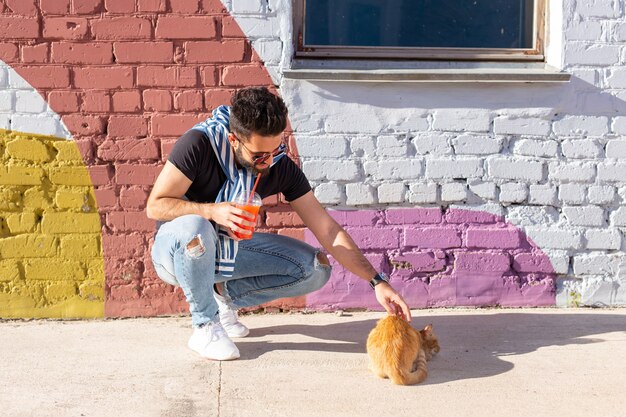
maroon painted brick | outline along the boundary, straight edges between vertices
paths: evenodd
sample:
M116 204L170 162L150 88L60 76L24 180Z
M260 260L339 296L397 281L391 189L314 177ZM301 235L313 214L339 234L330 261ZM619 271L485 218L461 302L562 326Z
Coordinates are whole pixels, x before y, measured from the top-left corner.
M39 36L39 21L35 18L29 18L14 16L8 17L2 16L0 19L0 38L4 40L11 39L37 39Z
M268 85L273 83L266 69L260 65L233 65L225 67L222 74L222 83L226 86L239 86Z
M125 234L118 234L114 235L103 233L103 244L102 246L105 253L105 257L109 258L113 256L119 258L133 258L142 255L146 246L146 243L142 235L135 233L127 235ZM106 269L107 262L105 262L105 267Z
M399 247L400 233L400 229L384 228L349 228L347 231L361 250L376 249L394 249Z
M167 9L166 0L138 0L138 12L165 12Z
M466 247L491 248L518 248L521 244L519 230L514 228L479 228L471 227L467 229L466 236Z
M5 0L6 6L12 11L14 15L35 16L37 15L38 11L37 5L35 4L35 0Z
M219 85L219 68L216 66L205 66L200 68L200 72L201 82L203 86L208 87L213 87Z
M145 208L147 200L149 193L144 189L140 187L132 186L130 187L122 187L120 191L120 204L122 208L129 209L136 209L141 210Z
M217 33L216 28L216 23L215 18L208 16L191 17L189 16L164 16L158 18L155 32L157 39L214 39Z
M119 13L126 14L135 12L136 9L136 5L134 1L124 0L105 0L105 10L109 13Z
M456 271L485 272L507 272L510 268L510 255L503 253L479 252L457 252L455 255L454 267Z
M98 207L101 210L107 208L113 208L117 206L117 197L114 189L108 188L96 188L94 191Z
M132 67L116 66L110 66L108 67L90 67L74 68L74 85L78 88L96 89L100 88L105 89L129 88L134 86L134 76Z
M93 186L105 185L109 185L113 176L113 168L108 164L106 165L90 165L88 168L92 182Z
M133 212L123 211L125 212L109 212L106 214L107 224L113 232L127 232L136 231L151 232L155 230L156 222L153 220L147 218L145 211Z
M105 140L98 148L97 153L98 157L105 161L140 160L156 160L160 158L158 145L153 139L123 139L121 140Z
M21 61L24 63L48 63L48 56L50 45L47 43L41 43L36 45L23 45L21 48Z
M185 112L186 111L199 111L203 109L203 95L201 91L187 91L177 92L174 97L174 109Z
M131 164L117 164L115 167L117 184L122 185L154 185L155 180L162 168L162 166Z
M227 40L223 41L205 41L185 42L186 61L192 63L228 63L243 62L245 54L246 44L245 40Z
M221 105L230 103L230 100L235 90L215 89L210 89L205 92L205 108L209 111L220 106Z
M199 9L199 0L170 0L170 5L172 13L196 13Z
M241 38L245 36L236 21L232 16L225 16L221 18L222 30L222 36L225 38Z
M60 113L64 113L79 112L79 96L78 92L74 91L68 91L60 90L58 91L51 91L48 95L48 104L55 112Z
M65 15L69 13L70 7L70 0L40 0L40 10L44 15L48 14Z
M37 88L52 88L50 89L69 87L70 85L70 73L69 69L61 66L45 65L47 66L22 66L14 65L13 68L17 73L25 79L32 85Z
M137 17L114 17L110 18L105 18L97 20L93 20L91 23L92 32L95 38L101 40L126 40L151 39L152 28L152 24L149 19Z
M147 119L142 116L112 116L109 118L108 129L108 137L138 137L147 135L148 129Z
M172 110L172 97L170 92L166 90L143 90L143 97L144 109L147 111L162 111L166 112Z
M141 95L139 91L133 90L131 91L122 91L114 92L112 98L112 104L114 112L131 112L133 113L141 111Z
M116 62L123 63L172 63L174 47L172 42L115 42L113 45Z
M413 227L404 227L404 245L409 247L430 248L452 248L461 246L461 232L457 229L453 227L429 227L425 228Z
M107 299L123 301L128 301L136 299L140 297L140 288L135 284L128 284L126 285L116 285L110 287L110 299L108 296Z
M109 113L111 109L110 97L109 93L105 91L101 91L86 89L82 97L81 110L85 112L96 112Z
M60 17L56 18L43 18L43 36L48 39L80 40L86 39L88 36L88 20L84 18L72 17Z
M105 118L100 116L93 116L77 114L68 114L63 117L63 121L66 125L73 135L86 136L91 136L100 134L104 132L105 122Z
M162 160L164 163L167 159L177 140L178 139L167 139L163 138L160 140L161 146L161 152ZM265 202L264 205L266 205Z
M199 122L206 119L209 115L174 115L176 114L168 115L169 114L161 115L153 115L151 119L152 134L155 136L179 136L193 126Z
M137 85L144 87L195 87L197 84L197 71L195 67L173 66L166 67L160 66L143 66L137 68Z
M108 43L95 43L97 42L87 43L57 42L52 42L52 48L51 59L53 63L89 64L109 64L113 62L112 44Z
M11 63L16 61L18 57L18 45L11 43L0 43L0 59L7 63Z
M103 4L103 0L72 0L72 12L78 14L92 14L101 11Z
M386 210L385 215L387 224L421 224L440 223L442 219L441 208L416 208L414 209L394 209Z

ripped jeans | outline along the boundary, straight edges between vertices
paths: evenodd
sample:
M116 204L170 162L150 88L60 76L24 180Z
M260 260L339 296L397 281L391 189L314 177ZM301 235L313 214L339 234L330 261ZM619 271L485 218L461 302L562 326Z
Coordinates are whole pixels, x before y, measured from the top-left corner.
M152 262L159 277L167 283L181 287L189 304L193 325L197 327L215 319L218 307L213 295L213 286L215 282L223 282L224 297L235 308L249 307L265 303L279 298L299 296L318 290L328 281L331 271L331 266L320 262L318 256L319 251L304 242L284 236L264 233L254 233L252 239L240 241L233 277L225 277L215 273L215 263L217 234L211 222L198 215L185 215L162 224L157 232L151 254Z

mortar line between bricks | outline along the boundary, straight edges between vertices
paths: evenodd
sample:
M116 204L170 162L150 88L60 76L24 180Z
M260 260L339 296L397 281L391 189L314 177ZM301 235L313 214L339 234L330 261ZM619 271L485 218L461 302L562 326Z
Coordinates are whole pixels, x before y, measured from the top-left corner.
M222 374L222 361L219 361L218 384L217 391L217 417L221 417L221 394Z

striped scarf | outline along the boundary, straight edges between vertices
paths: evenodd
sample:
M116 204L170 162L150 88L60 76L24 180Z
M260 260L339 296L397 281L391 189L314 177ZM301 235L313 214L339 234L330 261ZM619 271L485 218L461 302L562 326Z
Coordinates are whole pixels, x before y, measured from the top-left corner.
M235 162L233 150L228 140L230 112L231 108L223 105L212 111L213 117L195 125L192 129L204 132L210 143L226 176L226 180L219 192L215 202L233 201L239 192L245 188L251 190L255 180L256 176L245 168L238 168ZM218 238L215 273L229 278L233 275L238 248L238 242L230 237L224 227L217 225ZM275 156L271 164L275 164L284 154Z

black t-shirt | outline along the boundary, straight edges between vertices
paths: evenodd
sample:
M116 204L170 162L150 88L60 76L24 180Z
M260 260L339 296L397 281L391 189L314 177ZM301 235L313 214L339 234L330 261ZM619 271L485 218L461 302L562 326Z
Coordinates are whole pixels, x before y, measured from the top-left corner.
M168 160L182 172L192 183L185 195L191 202L210 203L214 202L226 178L212 147L204 132L191 129L177 140L169 156ZM287 201L292 201L302 196L312 189L302 170L289 157L284 156L275 164L271 167L269 173L261 176L256 191L262 198L279 193L283 193Z

